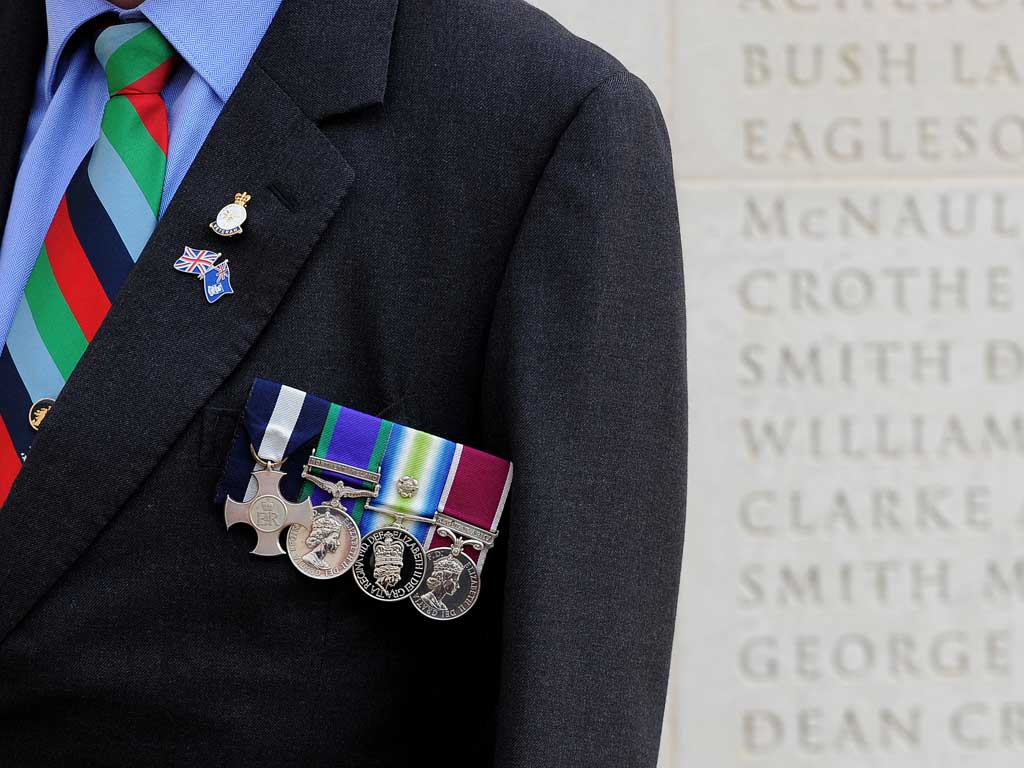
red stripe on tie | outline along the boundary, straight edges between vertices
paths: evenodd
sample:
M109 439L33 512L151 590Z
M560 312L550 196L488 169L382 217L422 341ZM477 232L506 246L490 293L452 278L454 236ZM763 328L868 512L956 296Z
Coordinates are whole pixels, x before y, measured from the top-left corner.
M60 290L87 340L91 341L110 308L110 302L85 253L71 224L65 195L61 200L44 242L49 261Z
M22 464L20 457L15 448L4 421L0 416L0 507L4 503L8 495Z
M132 83L122 88L118 93L122 95L137 94L150 94L159 95L169 80L178 61L178 56L170 56L166 61Z
M131 103L149 133L160 148L166 157L168 151L168 121L165 103L158 95L150 94L125 94L125 98Z

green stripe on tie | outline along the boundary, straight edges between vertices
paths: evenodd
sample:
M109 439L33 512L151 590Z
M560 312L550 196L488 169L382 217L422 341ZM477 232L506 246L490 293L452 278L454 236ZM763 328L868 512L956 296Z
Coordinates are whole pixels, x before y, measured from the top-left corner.
M159 211L166 165L166 157L143 123L131 102L124 96L110 98L104 113L101 126L104 134L123 161L142 192L155 216L159 216Z
M151 27L128 40L111 55L106 64L105 69L110 94L114 94L148 74L168 60L174 54L174 50L155 27Z
M151 234L158 218L167 161L160 145L168 131L166 107L161 95L179 60L172 47L149 22L110 25L98 32L93 48L114 95L106 101L98 144L104 149L76 159L79 163L71 180L76 193L65 198L72 229L76 223L91 228L93 218L106 214L113 226L102 226L85 238L79 229L70 237L66 221L51 225L26 284L18 312L30 315L13 327L3 354L21 344L32 353L21 355L0 372L0 394L12 387L28 389L28 382L45 379L46 395L56 397L86 351L88 342L67 299L90 317L92 325L101 320L131 267L120 254L130 239L136 248ZM15 451L0 455L0 475L7 483L21 468L21 457L30 449L32 436L22 429L14 431ZM53 269L71 258L68 279L58 283ZM78 284L78 279L88 280L92 271L104 289L100 292ZM139 207L139 192L151 213L143 213ZM27 413L9 414L21 424ZM8 415L0 414L0 432ZM0 487L0 505L6 490ZM83 263L80 245L87 263Z
M88 343L57 284L46 250L44 245L25 289L25 295L40 336L64 379L68 379L85 350Z

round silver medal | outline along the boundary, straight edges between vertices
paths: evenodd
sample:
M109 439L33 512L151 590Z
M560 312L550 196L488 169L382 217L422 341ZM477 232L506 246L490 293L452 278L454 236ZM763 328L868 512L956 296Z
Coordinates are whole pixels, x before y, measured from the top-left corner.
M372 598L383 601L396 601L406 598L419 586L424 574L425 553L420 542L405 529L393 525L372 531L362 539L357 560L352 570L354 578L360 589Z
M241 226L245 221L247 217L247 211L245 207L238 203L229 203L220 210L216 218L216 224L221 230L230 231Z
M481 582L479 572L474 562L463 552L453 555L450 547L441 547L429 550L426 554L427 561L425 577L411 597L412 604L420 613L429 618L443 621L458 618L470 610L476 602L479 595Z
M355 562L360 550L360 535L357 524L344 509L326 505L314 507L311 529L296 524L289 528L286 542L288 555L294 566L303 574L315 579L330 579L341 575L350 569Z

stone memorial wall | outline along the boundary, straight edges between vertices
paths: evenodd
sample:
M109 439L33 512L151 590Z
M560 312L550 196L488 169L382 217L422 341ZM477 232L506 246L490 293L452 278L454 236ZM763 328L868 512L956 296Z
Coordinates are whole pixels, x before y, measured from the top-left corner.
M664 768L919 768L1015 768L1024 762L1024 490L1024 0L537 0L538 4L575 31L611 50L652 86L663 106L673 136L688 282L690 425L688 528L676 646L661 761Z

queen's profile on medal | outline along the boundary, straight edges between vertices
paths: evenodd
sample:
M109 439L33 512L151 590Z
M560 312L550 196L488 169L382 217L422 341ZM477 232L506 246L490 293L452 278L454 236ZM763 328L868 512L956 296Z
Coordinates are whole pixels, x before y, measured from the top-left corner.
M291 561L302 573L313 578L326 579L341 575L351 568L358 554L360 539L357 525L345 510L327 506L317 506L314 510L311 526L308 530L304 526L294 525L289 530L287 540L287 550Z
M447 612L450 608L445 602L446 598L453 596L459 589L459 581L466 566L450 555L439 559L435 562L429 575L425 580L426 590L416 597L438 612Z
M332 566L327 558L338 550L339 542L343 532L342 524L330 514L322 514L314 517L312 527L305 544L314 548L301 559L315 568L326 570Z
M475 604L480 592L480 574L475 564L462 550L463 540L459 540L454 548L437 548L427 551L427 564L425 577L411 597L413 607L428 618L445 621L462 616Z

